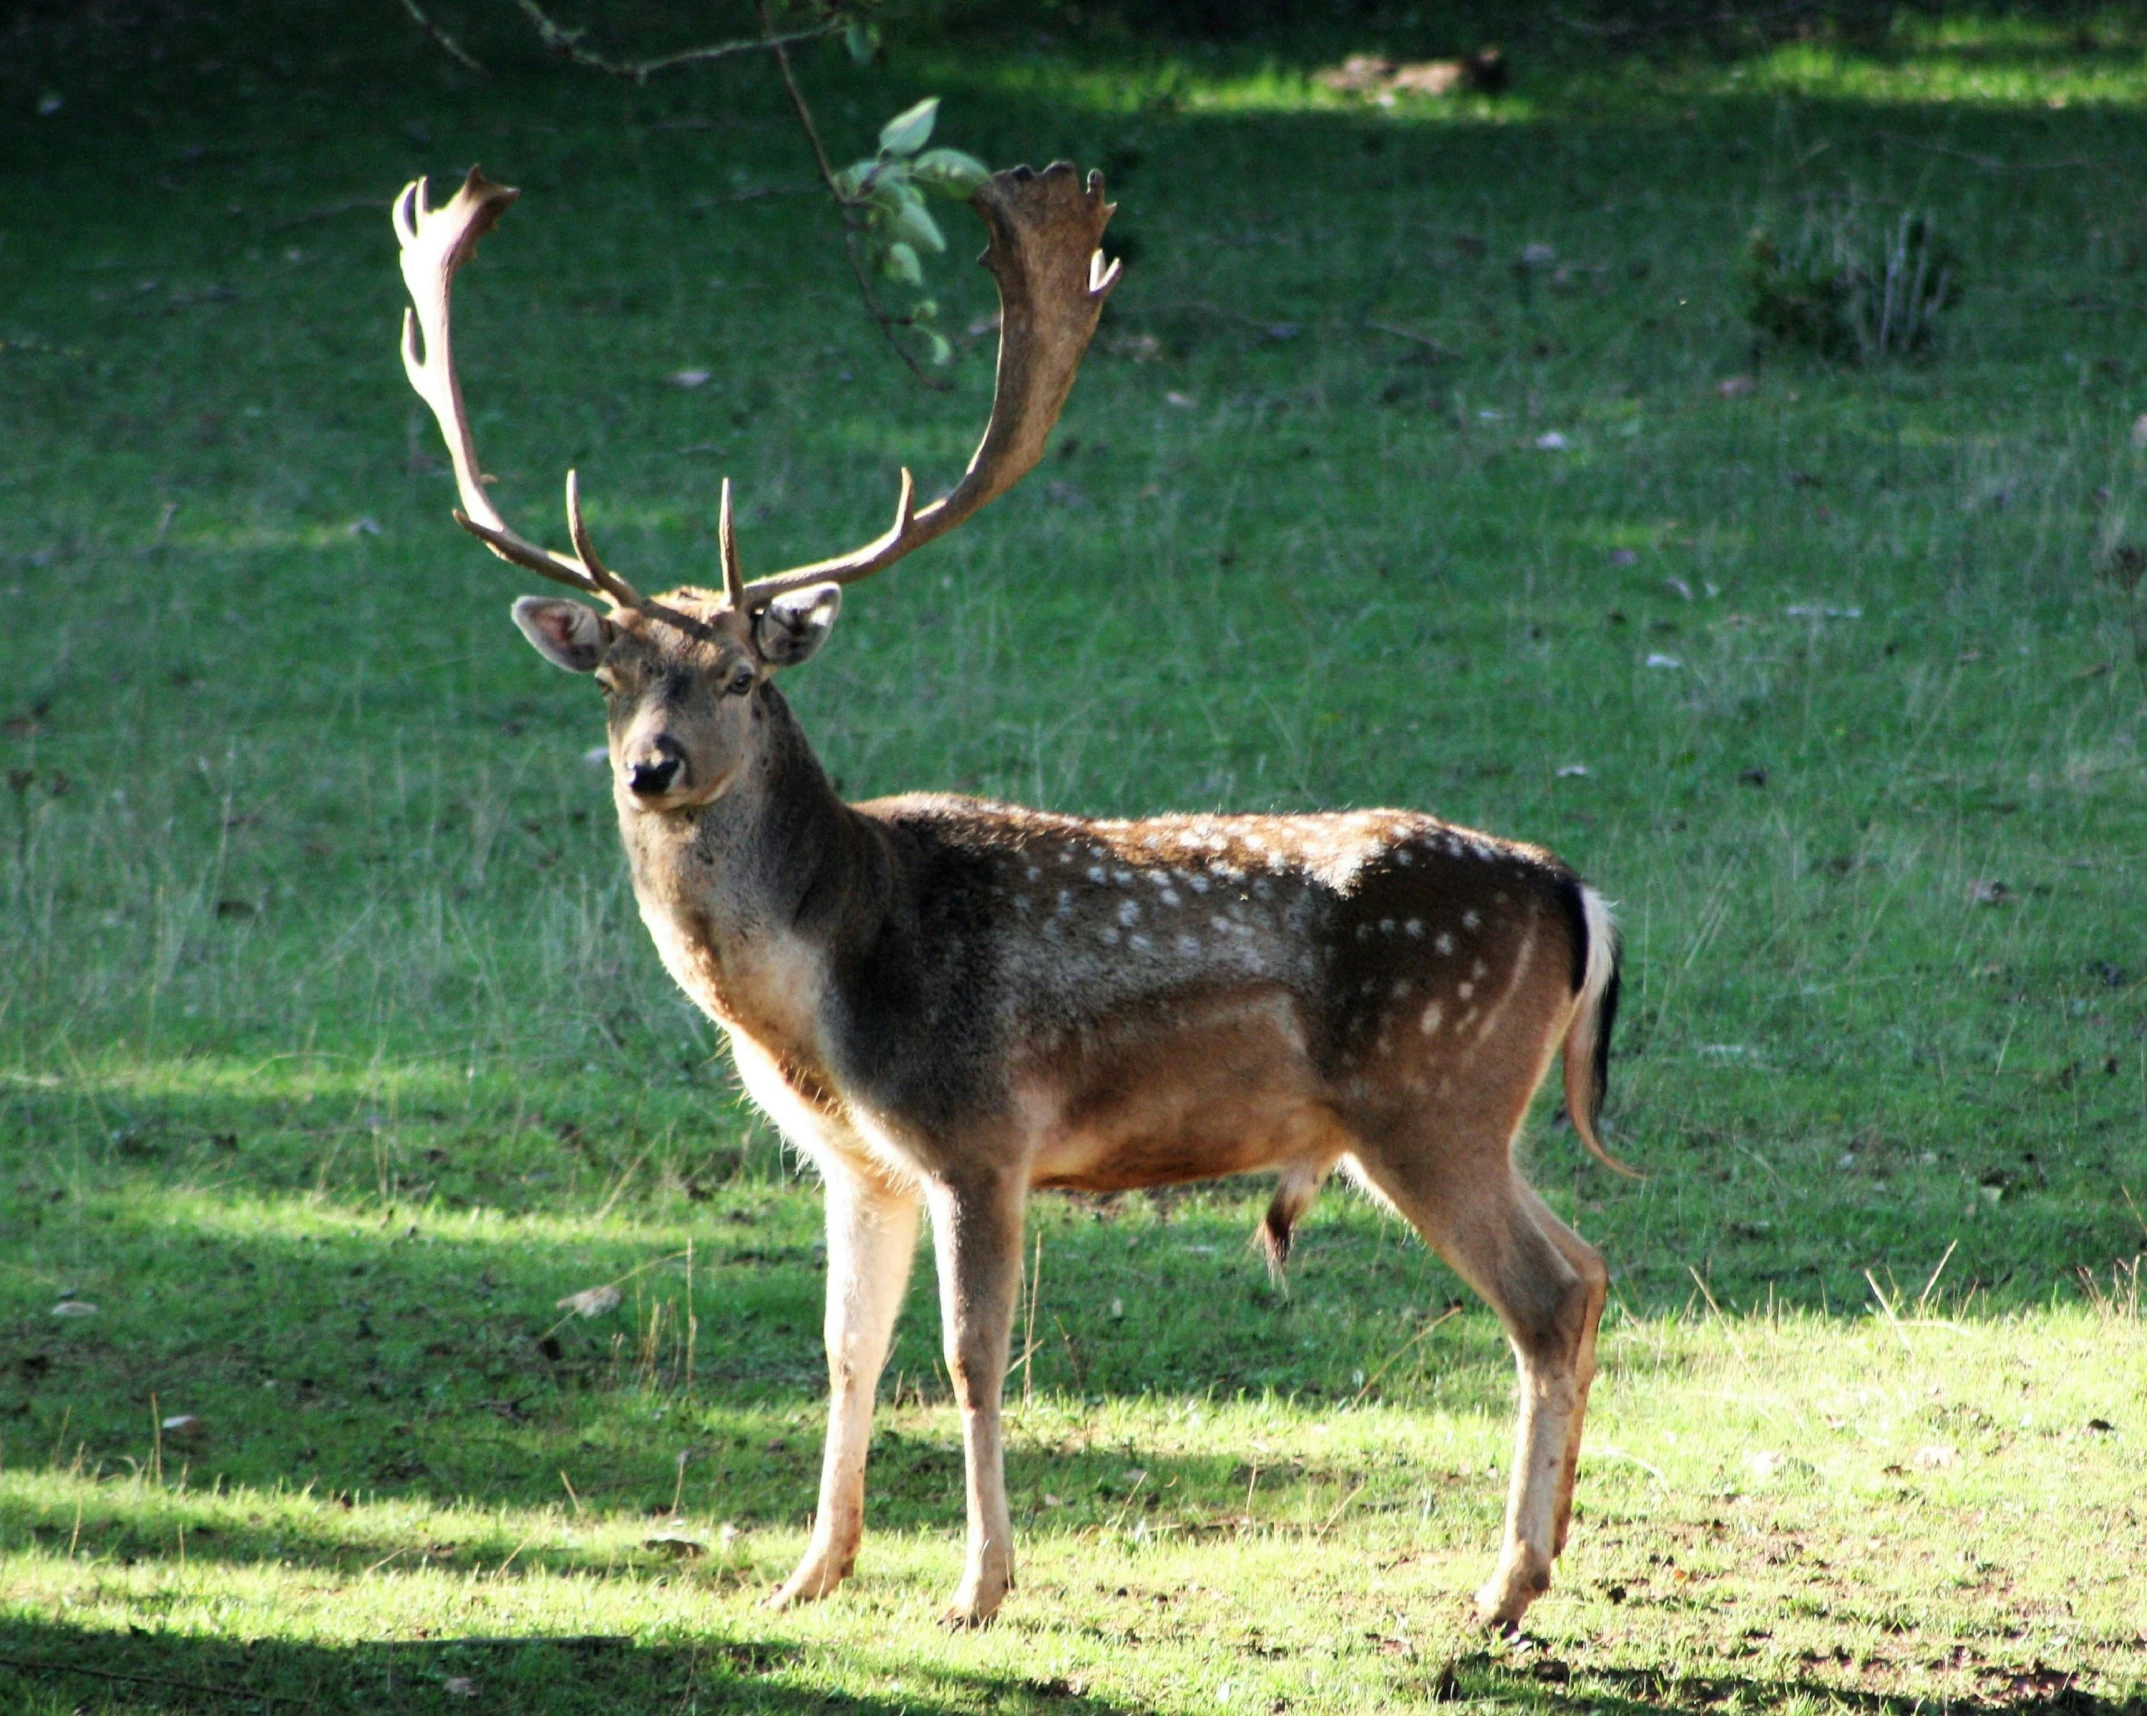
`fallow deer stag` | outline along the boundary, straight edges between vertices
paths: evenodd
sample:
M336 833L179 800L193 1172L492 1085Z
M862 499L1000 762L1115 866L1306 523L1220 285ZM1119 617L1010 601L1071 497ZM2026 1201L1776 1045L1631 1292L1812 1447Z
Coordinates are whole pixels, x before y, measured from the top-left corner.
M822 1175L827 1210L829 1417L817 1511L803 1560L772 1600L780 1606L829 1594L852 1569L862 1537L865 1465L875 1395L924 1208L934 1224L947 1369L961 1410L967 1471L967 1553L949 1624L987 1621L1014 1581L1000 1411L1028 1193L1038 1187L1117 1190L1274 1169L1281 1179L1261 1235L1279 1266L1296 1222L1337 1165L1403 1216L1498 1311L1518 1359L1519 1420L1501 1562L1476 1599L1486 1620L1510 1626L1545 1588L1565 1537L1606 1273L1599 1254L1555 1217L1516 1172L1511 1151L1528 1104L1562 1046L1567 1112L1587 1148L1616 1167L1596 1137L1618 988L1617 937L1604 901L1550 854L1410 812L1087 820L961 797L926 795L844 804L773 682L817 650L837 617L842 585L876 573L965 519L1036 465L1119 270L1096 248L1110 213L1100 179L1060 165L998 173L975 194L1003 310L993 409L980 445L954 490L918 508L905 470L892 527L852 553L747 581L741 572L726 481L720 515L721 584L645 597L597 558L570 472L565 491L571 555L538 546L509 528L488 498L453 364L448 306L453 275L516 195L477 172L437 211L420 179L397 200L408 378L439 419L461 497L457 521L513 564L603 599L609 609L523 596L512 617L547 661L595 677L606 698L613 793L641 914L675 981L727 1032L745 1086Z

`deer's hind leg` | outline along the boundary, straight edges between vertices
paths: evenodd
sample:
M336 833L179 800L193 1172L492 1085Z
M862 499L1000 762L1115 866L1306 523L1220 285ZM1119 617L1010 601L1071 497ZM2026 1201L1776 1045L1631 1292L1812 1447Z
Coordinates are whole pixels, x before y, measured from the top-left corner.
M1608 1285L1601 1257L1549 1211L1513 1169L1510 1151L1526 1092L1508 1114L1421 1116L1355 1156L1362 1174L1499 1314L1517 1360L1520 1402L1503 1545L1498 1568L1476 1595L1485 1622L1510 1627L1549 1585L1552 1565L1565 1536L1597 1325Z
M1568 1536L1587 1397L1597 1371L1595 1354L1599 1323L1607 1298L1607 1271L1600 1253L1549 1210L1533 1189L1518 1181L1542 1228L1565 1255L1588 1289L1589 1301L1574 1366L1577 1391L1558 1488L1554 1520L1553 1557L1562 1553Z
M862 1539L866 1465L876 1393L916 1248L920 1206L915 1192L896 1188L870 1170L832 1153L821 1161L827 1220L827 1297L824 1330L830 1378L829 1412L818 1505L808 1546L796 1570L770 1601L777 1609L828 1595L851 1571Z

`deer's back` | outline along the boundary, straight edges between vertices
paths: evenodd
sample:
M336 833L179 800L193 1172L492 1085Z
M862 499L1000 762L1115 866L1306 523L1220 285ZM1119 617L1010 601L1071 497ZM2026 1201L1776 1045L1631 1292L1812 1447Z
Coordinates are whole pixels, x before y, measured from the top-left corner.
M1142 1159L1180 1155L1170 1135L1212 1125L1232 1134L1305 1131L1311 1110L1369 1119L1391 1105L1422 1104L1471 1057L1502 1052L1520 1014L1562 1014L1578 987L1587 944L1579 882L1550 854L1407 811L1085 820L952 796L882 800L857 808L886 833L892 862L888 906L871 939L847 947L832 976L833 1046L874 1105L938 1130L1028 1107L1046 1130L1088 1140L1067 1146L1065 1184L1173 1177ZM1540 1077L1539 1031L1529 1041L1514 1077ZM1255 1139L1239 1167L1265 1166L1281 1146Z

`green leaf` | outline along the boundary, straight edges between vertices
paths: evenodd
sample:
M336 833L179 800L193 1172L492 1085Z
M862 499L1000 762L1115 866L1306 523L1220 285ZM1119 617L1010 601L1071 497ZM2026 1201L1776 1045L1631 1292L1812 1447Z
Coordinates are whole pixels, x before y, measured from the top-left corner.
M929 362L936 367L944 367L953 355L951 345L945 337L930 329L920 329L920 335L925 343Z
M913 286L922 284L923 275L920 261L915 250L910 244L898 241L888 246L880 261L881 271L889 277Z
M870 63L877 53L880 40L878 28L853 19L846 27L844 33L845 45L854 63L862 66Z
M845 201L856 200L866 175L873 164L869 162L860 162L838 170L833 176L833 182L838 196Z
M887 219L887 230L894 237L919 249L937 253L945 252L946 241L938 226L923 206L921 200L899 203Z
M912 319L919 324L928 323L936 319L938 308L935 299L925 298L918 301L911 311Z
M961 199L969 198L990 176L990 172L981 161L957 149L943 147L930 150L919 156L912 165L912 172L917 182L942 194Z
M881 130L879 139L881 151L890 155L907 156L916 153L929 140L936 118L940 97L927 97L890 120Z
M921 204L922 196L911 183L906 162L878 163L862 182L865 199L877 208L883 209L891 215L897 213L906 204Z

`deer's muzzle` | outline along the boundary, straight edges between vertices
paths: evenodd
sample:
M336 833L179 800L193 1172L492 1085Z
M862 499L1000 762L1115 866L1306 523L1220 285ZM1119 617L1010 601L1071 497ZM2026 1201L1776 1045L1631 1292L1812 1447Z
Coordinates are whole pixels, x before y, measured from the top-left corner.
M646 745L640 754L629 759L625 765L626 780L630 791L638 797L649 799L662 797L679 785L684 768L684 756L679 746L667 736L660 735Z

